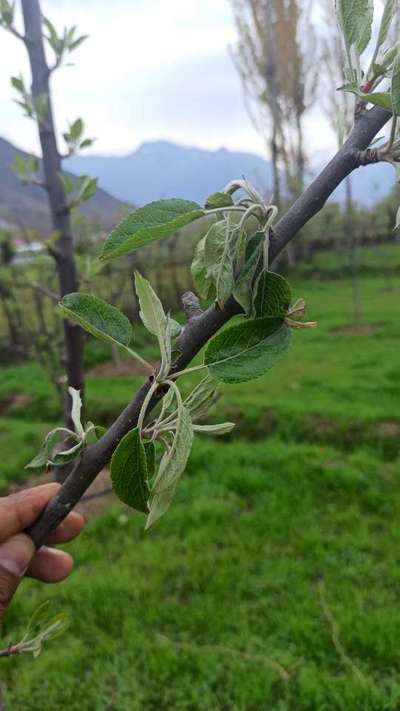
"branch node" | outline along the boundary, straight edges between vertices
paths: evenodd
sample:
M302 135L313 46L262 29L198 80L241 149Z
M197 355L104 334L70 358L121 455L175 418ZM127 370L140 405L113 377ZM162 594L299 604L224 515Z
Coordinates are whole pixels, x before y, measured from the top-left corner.
M357 161L360 166L366 166L372 164L378 163L383 159L379 148L368 148L364 150L358 151L357 156Z
M182 296L182 302L183 306L186 316L188 322L199 317L203 314L198 297L191 291L186 291Z

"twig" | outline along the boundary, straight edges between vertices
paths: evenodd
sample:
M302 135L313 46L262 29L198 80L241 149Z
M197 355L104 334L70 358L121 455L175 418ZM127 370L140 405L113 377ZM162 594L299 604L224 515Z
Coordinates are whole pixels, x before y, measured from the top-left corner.
M14 645L10 644L6 649L0 650L0 658L10 657L19 655L20 651L18 645Z
M321 607L325 617L330 625L332 642L344 666L349 667L354 674L365 687L367 684L367 680L361 671L352 660L347 653L339 638L339 628L328 605L325 595L323 582L319 582L318 589Z
M55 293L38 284L34 282L28 282L29 286L36 291L46 296L52 300L58 303L60 299L60 297Z
M260 655L248 653L221 645L198 645L193 643L183 642L176 642L163 635L158 634L157 637L162 640L167 642L173 646L183 648L192 649L196 651L213 652L221 653L230 656L239 658L245 661L259 663L276 672L285 684L291 679L291 675L280 663L266 655Z
M203 311L200 307L200 303L198 298L192 291L188 291L183 294L182 298L182 302L185 313L188 321L197 318L202 315Z

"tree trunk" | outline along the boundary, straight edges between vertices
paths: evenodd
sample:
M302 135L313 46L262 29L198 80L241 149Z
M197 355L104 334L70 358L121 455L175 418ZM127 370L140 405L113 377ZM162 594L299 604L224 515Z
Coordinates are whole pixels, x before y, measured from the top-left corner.
M50 72L45 56L42 29L42 18L39 0L21 0L25 31L25 42L28 53L32 77L32 95L34 100L44 96L47 96L47 110L37 119L42 152L44 175L51 213L53 227L58 235L56 246L51 252L55 260L61 296L78 290L79 286L74 256L74 243L67 197L59 175L61 171L61 159L57 145L49 83ZM80 391L83 398L84 381L83 362L83 340L81 328L64 319L65 365L68 385ZM65 401L64 418L68 427L73 426L70 418L71 398L66 394Z

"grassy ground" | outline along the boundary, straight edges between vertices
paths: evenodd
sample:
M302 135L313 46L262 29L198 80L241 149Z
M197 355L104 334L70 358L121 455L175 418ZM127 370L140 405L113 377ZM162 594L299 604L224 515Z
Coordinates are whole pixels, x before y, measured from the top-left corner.
M320 320L319 330L294 333L293 346L285 361L267 376L248 385L224 387L217 415L237 420L237 432L223 441L197 441L172 510L154 530L144 534L142 518L117 505L91 522L73 548L77 570L68 582L51 589L30 581L21 587L7 620L3 640L16 639L29 615L43 599L52 598L56 607L71 614L71 628L36 660L24 658L3 664L3 694L7 710L68 709L74 711L189 710L344 711L397 711L400 707L399 659L400 615L398 600L400 586L399 387L399 285L395 268L383 277L369 274L362 282L364 320L370 327L356 333L346 328L351 320L351 284L336 280L294 279L296 295L307 297L310 317ZM16 399L0 425L1 468L0 487L21 475L23 463L32 455L47 425L57 418L57 404L39 368L30 365L3 370L0 400L27 393L31 400ZM139 382L139 377L92 377L87 385L89 418L109 422Z

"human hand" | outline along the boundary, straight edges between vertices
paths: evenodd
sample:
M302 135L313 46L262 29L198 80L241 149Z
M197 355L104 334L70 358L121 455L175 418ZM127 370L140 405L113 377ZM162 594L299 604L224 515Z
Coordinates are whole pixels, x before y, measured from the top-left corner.
M36 551L33 541L23 531L36 520L41 512L48 502L56 493L61 485L54 483L50 483L21 491L15 494L0 498L0 622L2 621L8 606L23 576L27 575L45 582L59 582L69 575L73 567L73 560L71 556L63 551L45 546ZM48 544L64 543L71 540L78 535L84 524L84 518L76 512L71 512L49 538Z

